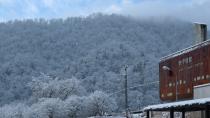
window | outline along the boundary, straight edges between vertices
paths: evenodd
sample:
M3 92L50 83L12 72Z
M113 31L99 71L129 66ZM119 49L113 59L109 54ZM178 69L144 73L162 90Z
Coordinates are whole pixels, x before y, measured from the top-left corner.
M178 62L180 67L182 65L182 61L181 61Z
M189 63L193 62L192 61L192 57L189 57Z
M188 58L185 58L185 63L188 64Z
M171 92L166 95L169 97L173 96L173 93Z
M172 83L169 83L169 87L172 87Z
M206 79L210 79L210 75L206 75Z
M200 76L198 76L197 79L197 81L200 80Z
M180 80L180 86L182 84L182 80Z
M188 88L187 91L187 93L190 93L190 88Z

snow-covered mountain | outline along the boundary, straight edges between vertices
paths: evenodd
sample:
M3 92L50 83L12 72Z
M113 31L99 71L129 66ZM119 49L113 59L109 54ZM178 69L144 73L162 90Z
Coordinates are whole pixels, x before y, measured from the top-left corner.
M53 78L68 78L75 77L81 80L82 84L88 93L94 92L96 90L100 90L109 94L116 99L119 111L123 109L124 105L124 95L123 91L124 85L123 70L125 65L128 65L128 81L129 107L132 109L137 109L143 106L160 102L158 92L158 84L148 85L143 87L139 85L159 80L158 79L158 62L161 57L189 46L193 44L194 37L193 28L193 24L168 17L164 18L137 19L115 15L104 15L99 14L95 15L92 15L85 18L77 17L62 19L45 20L41 19L17 21L11 21L4 23L0 23L0 104L3 105L10 102L26 100L32 95L31 89L27 85L31 82L33 77L36 77L43 73L47 74Z

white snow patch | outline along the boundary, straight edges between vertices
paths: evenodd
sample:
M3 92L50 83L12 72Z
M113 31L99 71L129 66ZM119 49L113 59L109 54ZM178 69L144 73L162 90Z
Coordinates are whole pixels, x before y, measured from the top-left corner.
M194 86L194 88L198 88L208 86L210 85L210 83L206 83L208 84L205 84Z

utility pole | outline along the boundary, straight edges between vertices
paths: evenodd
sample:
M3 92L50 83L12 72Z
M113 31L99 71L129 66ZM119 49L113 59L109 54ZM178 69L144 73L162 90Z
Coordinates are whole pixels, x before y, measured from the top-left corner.
M128 99L127 86L127 70L128 66L125 66L125 77L124 75L125 79L125 86L124 84L125 90L125 106L126 114L126 118L128 118Z
M176 87L176 94L175 92L176 96L176 102L178 99L178 85L177 87L178 83L177 78L176 76L176 85L175 83Z
M143 61L141 66L142 70L140 72L141 77L142 75L141 82L144 86L145 82L145 77L144 73L146 65L146 62ZM144 97L146 93L146 89L143 85L142 87L142 91L143 89L142 93L142 97L140 98L139 109L140 110L144 104L143 103L143 102L145 98Z

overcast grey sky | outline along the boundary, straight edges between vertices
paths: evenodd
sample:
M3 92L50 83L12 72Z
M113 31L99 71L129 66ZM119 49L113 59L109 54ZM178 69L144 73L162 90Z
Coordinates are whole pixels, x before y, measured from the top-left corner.
M128 15L136 17L164 16L171 16L175 17L193 22L197 22L208 23L210 26L210 0L0 0L0 21L5 21L17 19L34 18L64 18L72 16L86 16L93 13L97 12L101 12L107 14L115 13L118 14Z

